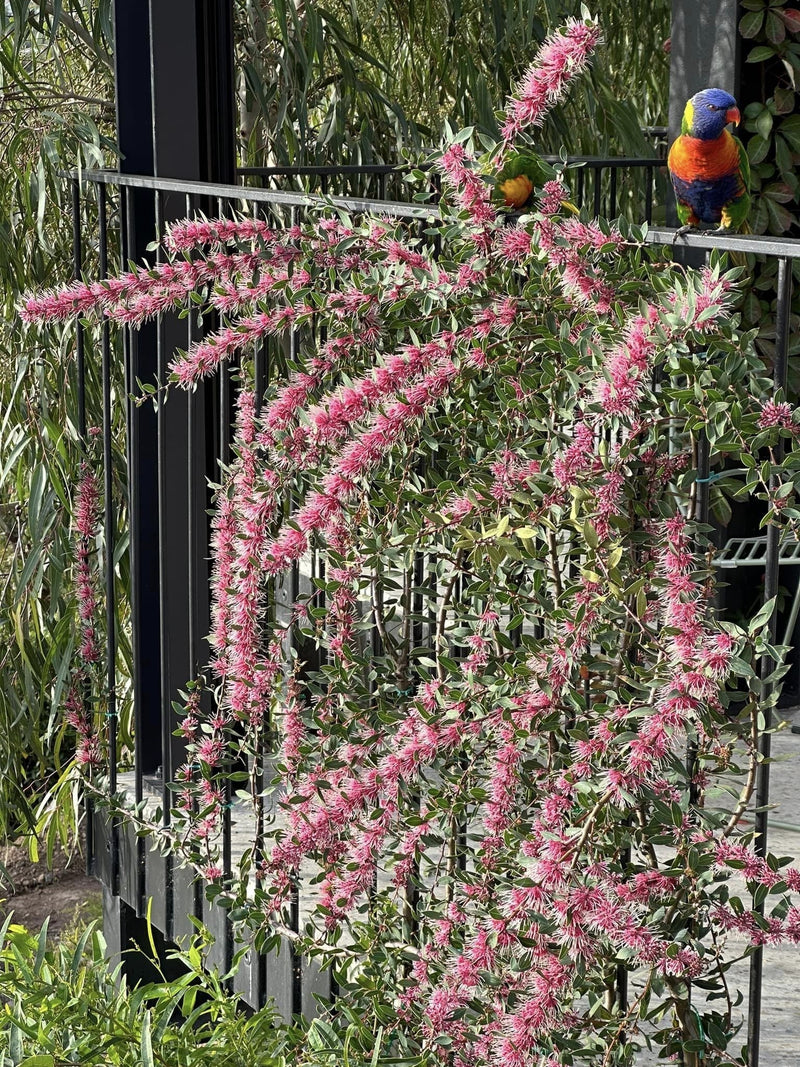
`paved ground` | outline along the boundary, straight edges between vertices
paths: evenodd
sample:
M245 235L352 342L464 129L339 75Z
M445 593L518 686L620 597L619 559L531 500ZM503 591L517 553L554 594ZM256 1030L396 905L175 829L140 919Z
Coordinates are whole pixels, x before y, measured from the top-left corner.
M764 980L762 998L762 1036L761 1067L798 1067L800 1063L800 945L767 946L764 955ZM773 755L776 759L770 774L772 811L768 842L769 851L781 856L800 857L800 736L786 728L773 736ZM748 988L748 963L744 962L732 971L733 979L744 994L742 1010L746 1012ZM800 708L779 713L786 719L800 723ZM795 824L799 830L792 831L775 823Z

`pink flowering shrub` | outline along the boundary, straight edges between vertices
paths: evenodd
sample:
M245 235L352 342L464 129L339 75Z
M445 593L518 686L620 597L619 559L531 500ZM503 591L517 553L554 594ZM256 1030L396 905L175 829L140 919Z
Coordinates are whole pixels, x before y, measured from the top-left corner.
M770 491L756 456L782 439L795 448L794 414L782 398L770 399L751 335L738 332L735 271L678 269L647 248L637 228L560 214L564 186L549 182L531 214L510 225L493 210L481 169L463 136L440 158L446 198L426 234L387 217L351 217L322 206L289 229L256 220L185 220L165 235L166 262L98 284L80 283L27 301L29 320L98 313L129 325L186 304L194 293L224 317L222 326L173 359L172 388L189 388L236 357L241 360L234 458L217 496L212 533L213 583L209 678L219 697L210 712L194 690L179 730L187 745L169 837L271 948L286 933L292 888L311 860L316 872L309 923L295 938L298 949L332 963L349 1002L378 1018L396 1055L462 1067L530 1067L632 1063L644 1043L672 1054L703 1032L705 1065L739 1064L733 1003L706 995L726 990L725 938L731 930L753 943L800 939L800 870L756 853L742 820L753 779L743 776L741 797L727 805L712 793L724 777L757 764L753 726L769 703L754 667L770 638L763 616L750 632L720 620L713 607L714 575L696 484L698 437L707 433L714 470L733 472L711 486L713 504L724 514L726 493L761 495L769 520L796 526L792 481ZM225 885L218 846L226 768L234 759L258 767L267 731L278 737L276 784L283 815L246 858L241 879ZM545 45L510 103L505 142L542 119L599 40L595 24L574 21ZM271 583L313 552L325 559L324 575L279 626L268 609ZM254 395L253 346L293 330L298 351L261 400ZM287 629L319 650L319 670L286 658ZM636 973L626 999L619 992L623 972ZM732 895L727 881L734 870L745 884ZM93 648L87 608L85 648Z

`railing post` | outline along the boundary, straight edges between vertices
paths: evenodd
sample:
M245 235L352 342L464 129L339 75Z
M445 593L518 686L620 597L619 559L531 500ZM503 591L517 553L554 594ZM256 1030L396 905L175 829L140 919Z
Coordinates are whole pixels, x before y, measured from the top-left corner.
M206 441L206 429L218 399L208 387L192 397L193 417L189 419L189 397L177 393L157 413L150 401L127 409L131 540L131 599L136 747L136 797L142 799L142 777L160 772L165 783L184 756L179 740L173 737L172 701L207 659L202 638L208 633L208 574L196 573L191 582L186 556L200 562L195 571L207 569L207 478L219 480ZM121 173L229 183L235 179L232 2L225 0L114 0L115 66L118 137ZM171 919L194 911L194 891L185 872L176 872L173 886L171 860L146 852L140 838L135 847L138 863L134 889L123 880L122 891L139 911L148 895L153 896L153 921L169 939L175 933ZM159 325L151 324L128 336L126 346L127 382L156 382L159 350L164 368L175 348L186 344L186 324L167 315ZM123 260L153 259L146 247L155 237L155 202L151 191L131 189L126 196L122 218ZM162 224L185 214L185 197L170 194L163 197ZM198 460L191 465L192 485L187 485L190 455ZM177 908L172 900L180 892Z
M785 395L788 367L789 323L792 289L792 263L786 258L780 258L778 271L775 352L773 370L773 394ZM771 707L762 708L764 724L759 737L759 759L756 783L756 809L754 823L756 834L753 851L764 859L768 852L767 833L768 829L770 786L771 731L774 719ZM754 950L751 958L748 1012L748 1067L759 1067L760 1051L763 966L763 946L759 945ZM764 602L768 603L778 593L779 579L780 529L775 523L768 525L764 586ZM778 665L769 653L764 653L761 662L762 701L766 704L774 691L774 683L767 680ZM783 461L785 443L780 439L774 450L774 467L770 479L770 488L773 492L780 486L781 478L776 469ZM770 643L777 642L778 611L774 610L769 622ZM764 906L763 902L753 909L763 915Z
M670 54L669 143L680 133L681 121L686 102L694 93L711 86L723 89L736 96L739 88L740 62L739 58L740 40L738 32L739 0L672 0L672 18ZM674 202L671 196L667 203L667 225L678 225ZM703 260L684 252L687 261L698 266Z

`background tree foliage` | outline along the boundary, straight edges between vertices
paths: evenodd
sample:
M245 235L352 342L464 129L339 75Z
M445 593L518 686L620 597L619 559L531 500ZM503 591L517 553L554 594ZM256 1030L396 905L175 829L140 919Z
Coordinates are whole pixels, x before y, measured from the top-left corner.
M580 0L489 0L379 0L330 0L327 5L281 0L250 0L237 4L240 55L239 92L241 127L247 159L252 164L393 161L399 154L438 142L444 122L457 126L474 125L495 137L498 133L495 112L545 36L568 17L580 15ZM575 152L641 154L651 148L640 127L661 122L665 113L669 63L663 45L670 29L670 3L660 0L645 4L606 0L595 6L604 28L606 46L600 62L544 131L543 148Z

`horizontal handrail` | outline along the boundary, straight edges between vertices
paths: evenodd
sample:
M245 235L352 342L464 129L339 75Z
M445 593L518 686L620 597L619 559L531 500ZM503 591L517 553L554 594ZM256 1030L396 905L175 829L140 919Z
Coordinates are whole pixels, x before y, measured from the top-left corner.
M130 175L108 170L88 170L81 172L71 172L70 177L74 179L82 179L101 185L113 185L151 190L157 192L170 192L231 200L242 200L283 205L288 207L319 206L330 205L357 212L372 212L400 217L419 218L429 218L439 213L435 207L396 201L387 201L378 199L320 195L264 189L255 187L136 175Z
M695 230L679 235L677 230L664 227L653 227L648 229L645 239L647 244L662 245L670 244L676 248L687 247L691 249L729 251L758 254L789 259L800 259L800 239L792 238L780 238L769 235L761 235L730 233L719 234L712 231Z
M437 206L356 197L327 196L232 185L147 176L121 174L110 170L88 170L71 176L104 185L112 185L234 200L245 200L299 207L331 205L355 212L368 212L410 218L434 218L439 214ZM650 227L645 235L645 243L655 245L671 245L693 249L744 252L790 259L800 259L800 239L748 234L720 234L710 231L693 231L679 235L675 229L664 227Z

